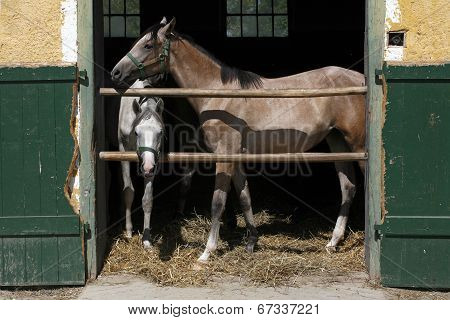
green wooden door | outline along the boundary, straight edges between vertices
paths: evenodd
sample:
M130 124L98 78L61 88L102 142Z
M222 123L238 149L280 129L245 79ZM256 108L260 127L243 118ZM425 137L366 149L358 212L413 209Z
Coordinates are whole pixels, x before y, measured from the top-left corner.
M387 100L383 138L385 153L385 202L386 216L384 222L379 228L381 236L381 280L384 285L399 287L450 288L450 65L421 67L405 66L385 66L384 73L387 83Z
M70 123L73 93L73 87L76 80L76 69L72 67L44 67L35 69L25 68L0 68L0 286L68 285L84 284L85 276L83 234L79 216L74 213L64 195L64 187L68 169L71 161L74 145L70 132Z

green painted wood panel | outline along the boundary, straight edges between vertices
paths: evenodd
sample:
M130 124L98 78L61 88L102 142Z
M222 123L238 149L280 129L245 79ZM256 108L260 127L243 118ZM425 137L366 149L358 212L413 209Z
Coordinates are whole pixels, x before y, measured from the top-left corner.
M83 248L83 229L80 224L80 218L72 210L64 195L64 186L73 151L74 144L70 132L70 121L73 93L73 86L76 80L76 67L44 67L40 68L0 68L0 75L0 286L68 285L85 284L85 262Z
M65 235L71 235L75 236L80 234L81 230L80 223L80 219L75 215L67 215L63 216L33 216L11 217L0 217L0 236L4 237L21 236L42 236Z
M3 181L2 177L3 177L2 171L3 163L1 151L2 147L2 128L1 124L3 121L3 100L1 99L3 90L3 89L0 85L0 217L3 217L3 204L4 200L2 196L3 192ZM0 254L0 283L4 283L4 264L5 266L4 260L5 260L3 248L4 246L4 241L2 237L0 237L0 249L1 247Z
M35 207L40 208L41 204L40 195L35 190L40 190L40 152L39 143L35 143L39 140L39 114L36 110L36 106L39 106L38 93L38 88L31 84L22 84L23 104L23 129L22 133L23 139L24 154L28 156L23 156L23 170L26 177L26 183L24 183L24 216L31 216L36 212Z
M394 287L403 287L424 288L428 289L433 288L450 288L449 268L450 264L450 256L448 251L450 247L450 237L426 237L422 238L416 237L384 237L381 243L382 257L381 261L382 273L382 281L383 285Z
M385 207L387 212L384 224L379 227L381 235L381 277L383 285L401 287L450 288L450 140L450 69L448 65L423 67L403 66L385 67L383 72L387 81L387 93L386 120L382 134L385 153Z
M57 215L56 198L56 157L55 146L56 136L54 130L48 130L48 128L55 128L54 98L53 83L49 82L50 83L43 83L39 85L39 101L46 101L46 107L42 109L39 104L39 126L40 138L39 142L40 146L40 153L39 151L41 166L41 184L47 186L46 188L40 188L41 208L41 212L47 212L51 215Z
M397 216L389 215L381 226L378 227L382 234L389 236L431 237L450 237L450 216L409 216L405 215L401 216Z

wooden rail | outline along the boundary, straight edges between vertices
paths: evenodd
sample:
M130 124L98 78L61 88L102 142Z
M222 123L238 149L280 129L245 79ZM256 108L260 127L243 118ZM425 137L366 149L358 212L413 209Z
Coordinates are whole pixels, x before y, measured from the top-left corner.
M121 94L113 88L100 88L100 94L106 96L134 96L132 97L145 96L174 97L199 97L222 98L300 98L323 97L337 96L358 95L363 95L367 93L367 87L363 86L359 87L330 88L324 89L204 89L182 88L151 88L129 89Z
M367 93L367 87L347 87L343 88L313 89L206 89L180 88L151 88L129 89L121 94L112 88L100 88L100 94L106 96L131 96L135 97L142 96L179 97L199 97L222 98L299 98L322 97L354 95L363 95ZM245 162L261 163L276 162L280 163L299 162L326 162L367 160L367 153L299 153L277 154L223 154L201 153L169 153L162 157L161 162L179 162L202 163L226 162L230 163ZM108 161L125 161L138 162L138 157L136 152L116 152L100 152L99 156L101 160Z
M216 162L229 163L247 162L248 163L278 163L307 162L326 162L367 160L367 153L295 153L273 154L224 154L202 153L168 153L163 156L160 161L167 163L169 162L174 163L186 162L193 163L212 163ZM100 152L99 157L101 160L108 161L125 161L136 162L139 160L136 152L118 152Z

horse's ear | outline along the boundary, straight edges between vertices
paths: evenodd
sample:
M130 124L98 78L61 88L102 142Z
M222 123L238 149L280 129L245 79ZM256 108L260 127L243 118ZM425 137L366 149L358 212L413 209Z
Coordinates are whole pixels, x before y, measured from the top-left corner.
M140 114L141 110L140 106L137 100L135 98L133 101L132 108L133 106L133 111L134 111L136 115Z
M173 19L158 31L158 38L162 41L164 41L167 37L169 35L173 32L176 22L176 20L174 17Z
M166 25L167 23L167 18L165 17L164 16L160 23L162 25Z

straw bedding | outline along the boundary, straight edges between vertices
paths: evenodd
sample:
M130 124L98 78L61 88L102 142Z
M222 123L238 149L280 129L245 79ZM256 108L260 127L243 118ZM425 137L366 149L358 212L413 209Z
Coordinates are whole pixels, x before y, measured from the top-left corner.
M255 252L251 255L245 251L245 226L243 217L239 215L237 228L230 230L222 227L218 249L207 264L199 266L196 260L203 251L211 222L203 216L198 215L179 221L174 221L165 225L153 240L153 247L150 251L143 249L139 235L135 235L132 239L125 239L122 235L113 240L110 253L105 265L104 274L121 273L129 273L143 276L160 285L185 287L190 286L206 286L221 277L237 277L244 283L266 286L291 285L295 284L295 279L304 275L342 275L349 272L364 270L364 235L362 231L348 233L338 252L331 254L324 249L331 236L332 226L326 229L316 221L304 221L294 224L289 216L281 216L262 211L254 215L260 236Z

